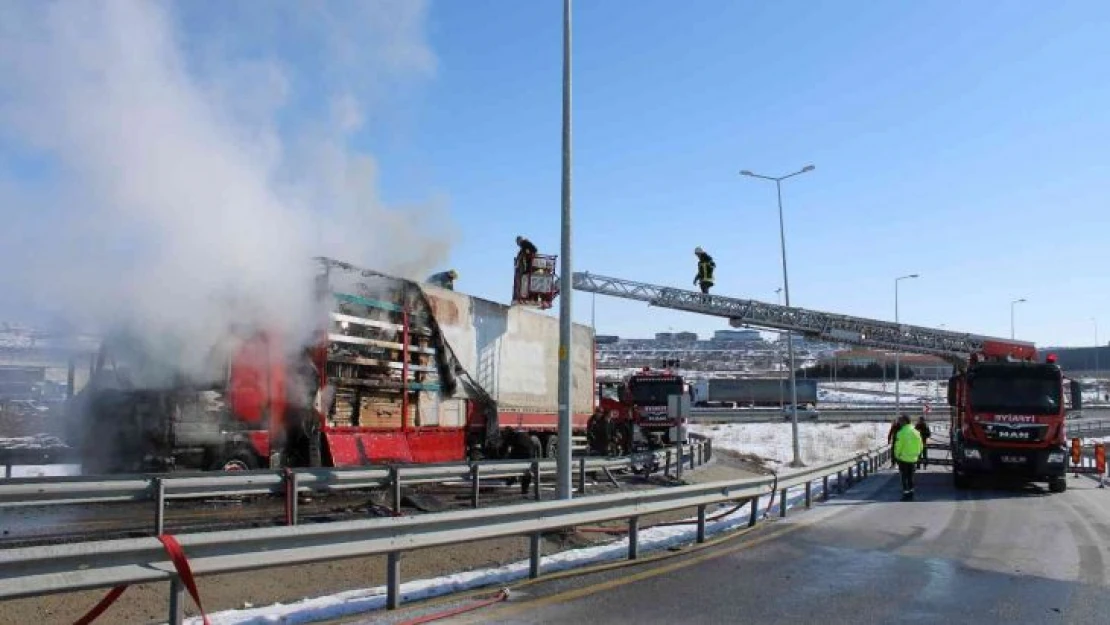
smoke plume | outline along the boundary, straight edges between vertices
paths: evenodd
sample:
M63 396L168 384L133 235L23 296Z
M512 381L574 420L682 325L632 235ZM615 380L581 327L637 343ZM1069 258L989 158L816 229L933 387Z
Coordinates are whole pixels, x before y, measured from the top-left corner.
M205 368L213 342L230 324L260 322L285 332L305 332L312 324L312 257L320 254L415 278L444 261L452 235L443 206L433 202L403 211L384 206L377 191L378 167L373 155L356 147L367 144L378 121L435 73L436 61L425 39L426 5L421 1L253 3L169 3L149 1L50 2L14 0L0 4L0 285L0 317L55 318L98 332L125 325L188 371Z

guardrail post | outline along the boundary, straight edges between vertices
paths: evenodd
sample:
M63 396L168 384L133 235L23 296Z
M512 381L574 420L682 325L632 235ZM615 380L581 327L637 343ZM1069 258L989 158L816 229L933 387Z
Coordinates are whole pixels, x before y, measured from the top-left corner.
M401 480L400 469L396 465L389 468L389 476L391 492L391 500L394 516L401 516L401 504L402 500L401 489Z
M664 473L665 477L670 477L671 471L672 454L672 450L668 449L666 451Z
M693 447L690 447L690 469L693 470L696 468L695 463L695 456Z
M787 500L788 488L782 488L780 492L780 517L785 518L787 515Z
M387 610L396 610L400 604L400 587L401 583L400 560L400 552L393 551L387 554Z
M703 444L699 442L697 446L698 464L703 466L705 461L704 458L704 451Z
M532 471L534 480L533 483L534 495L535 501L541 501L541 475L539 467L539 460L533 460L530 471Z
M10 479L12 476L13 469L12 465L6 463L5 468L5 479Z
M706 447L706 462L711 461L712 457L712 439L707 438L703 443Z
M805 484L805 507L808 509L812 507L812 482L808 481Z
M706 536L706 507L704 504L697 507L697 531L696 542L700 544L705 542Z
M283 477L285 489L285 499L286 525L290 526L294 526L298 524L299 511L298 490L298 475L288 467L283 468Z
M750 505L750 515L749 519L748 528L753 527L757 524L759 507L759 496L753 498L749 501Z
M638 538L639 516L634 516L629 518L628 525L628 533L629 537L628 550L628 560L634 560L638 558Z
M837 471L837 490L838 494L843 494L844 490L843 485L843 471Z
M157 477L153 479L155 507L155 535L159 536L164 533L165 515L165 484L163 478Z
M586 495L586 456L579 456L579 463L578 471L579 475L579 495Z
M184 621L184 611L185 589L179 577L175 576L171 579L170 585L169 608L168 621L169 625L182 625Z
M471 465L470 469L471 489L471 502L472 508L478 509L479 505L480 477L480 465L476 463Z
M825 475L823 478L822 501L828 501L829 497L829 476Z
M530 556L529 577L534 580L540 576L541 552L541 546L542 534L537 532L529 535L530 549Z

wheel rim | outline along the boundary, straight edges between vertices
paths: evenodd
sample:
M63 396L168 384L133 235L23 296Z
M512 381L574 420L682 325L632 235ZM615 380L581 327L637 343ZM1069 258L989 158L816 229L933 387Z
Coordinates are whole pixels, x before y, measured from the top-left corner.
M223 471L244 471L249 470L245 462L241 460L237 459L233 459L225 461L225 462L222 468Z

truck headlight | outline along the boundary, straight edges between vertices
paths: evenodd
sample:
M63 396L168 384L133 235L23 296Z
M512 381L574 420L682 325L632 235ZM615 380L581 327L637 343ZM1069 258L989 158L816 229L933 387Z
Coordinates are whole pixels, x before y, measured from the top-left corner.
M1051 452L1047 458L1047 462L1055 464L1063 463L1065 459L1065 455L1064 452Z
M976 449L964 449L963 454L966 459L973 460L981 460L982 458L980 450Z

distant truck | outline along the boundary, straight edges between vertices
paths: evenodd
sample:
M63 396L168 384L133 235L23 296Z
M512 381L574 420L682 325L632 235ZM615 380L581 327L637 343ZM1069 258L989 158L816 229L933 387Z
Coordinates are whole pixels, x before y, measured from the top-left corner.
M691 401L695 407L754 407L781 406L789 404L791 400L790 380L785 378L715 378L691 383ZM816 405L818 397L817 380L809 379L800 379L796 381L797 391L797 401L800 406L811 404Z

